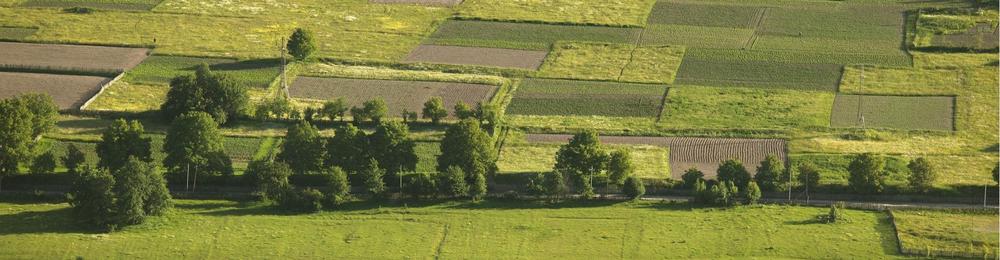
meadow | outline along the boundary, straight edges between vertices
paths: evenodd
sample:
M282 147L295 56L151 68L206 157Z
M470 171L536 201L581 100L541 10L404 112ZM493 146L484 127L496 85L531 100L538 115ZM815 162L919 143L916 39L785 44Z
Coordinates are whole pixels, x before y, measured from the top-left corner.
M326 257L349 258L477 258L503 256L514 258L660 258L747 258L824 258L834 255L846 258L897 258L896 241L887 215L877 212L847 210L848 223L820 224L815 222L815 216L826 213L826 208L782 206L740 207L729 209L698 208L685 204L668 204L651 202L621 203L596 201L554 203L511 201L416 203L394 204L350 203L335 211L314 214L294 215L259 205L225 201L201 201L179 200L167 216L151 218L147 223L108 234L97 234L74 226L67 204L0 204L0 219L9 224L0 226L0 250L15 258L121 258L194 258L233 257L299 258Z
M582 43L561 42L556 44L543 65L539 70L537 77L588 80L669 84L673 82L684 55L684 48L673 46L641 46L614 44Z
M549 50L554 43L561 41L595 42L616 43L633 43L639 36L640 29L593 26L534 24L481 21L449 20L438 26L436 31L427 38L424 42L428 44L485 47L536 50Z
M897 210L892 212L895 225L897 229L903 252L919 256L934 257L959 256L971 257L994 258L998 255L998 248L1000 243L997 239L1000 225L997 220L999 216L994 212L956 212L925 210Z
M642 27L645 23L649 10L656 0L630 0L611 2L591 1L554 0L510 1L498 0L467 0L457 8L459 18L473 20L490 20L566 24L575 24L598 25L633 27Z
M588 81L553 80L545 79L527 79L519 86L510 105L506 111L511 114L526 115L559 115L584 116L650 117L656 117L661 107L662 96L665 90L665 85L632 84Z
M834 94L825 92L755 89L751 88L679 86L670 89L658 124L665 127L681 129L794 129L829 126L830 110L834 100Z
M831 127L876 128L890 128L920 130L927 130L950 131L954 129L954 123L953 119L955 99L951 97L915 97L860 95L838 95L834 103L831 121Z

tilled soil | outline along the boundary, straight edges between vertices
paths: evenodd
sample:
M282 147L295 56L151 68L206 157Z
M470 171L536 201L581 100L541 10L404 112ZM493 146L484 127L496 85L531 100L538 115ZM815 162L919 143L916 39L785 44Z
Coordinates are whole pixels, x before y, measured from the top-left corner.
M4 99L27 93L42 93L51 95L56 105L62 110L73 109L77 109L98 92L101 86L111 79L103 77L47 74L27 73L20 73L0 72L0 99Z
M450 64L473 65L497 67L519 68L533 70L537 70L544 60L547 54L545 51L535 51L493 48L470 47L431 45L420 45L410 53L408 57L404 59L404 62L420 62Z
M148 49L94 46L47 44L0 42L0 65L36 67L67 69L92 70L127 70L134 67L143 61L148 55Z
M376 80L337 78L300 77L288 88L292 97L315 100L333 100L343 97L349 106L362 106L363 102L379 97L383 98L386 102L389 110L389 116L398 117L404 109L414 112L421 113L424 103L433 97L438 96L442 98L446 109L451 111L455 104L461 101L475 108L475 103L488 101L497 87L489 85L458 83L411 81Z
M786 141L778 139L754 139L720 138L665 137L637 137L615 136L600 136L602 143L615 144L650 145L669 147L670 152L670 164L671 176L678 180L688 168L696 168L702 171L706 178L714 178L717 174L718 165L727 159L737 159L744 163L745 168L753 174L760 163L768 155L775 155L787 162L786 148ZM553 143L565 143L571 139L572 135L528 134L526 138L528 142Z

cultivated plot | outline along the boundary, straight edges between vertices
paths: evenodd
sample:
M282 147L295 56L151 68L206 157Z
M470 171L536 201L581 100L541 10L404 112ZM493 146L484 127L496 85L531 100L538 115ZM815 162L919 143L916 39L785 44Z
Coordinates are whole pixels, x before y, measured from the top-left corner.
M763 11L764 7L753 7L730 5L718 5L674 2L670 1L658 1L654 6L648 20L648 24L669 24L714 27L747 28L752 28L757 25L752 21L756 21Z
M624 28L597 26L584 26L518 23L503 22L448 20L439 26L437 30L424 42L430 44L523 49L548 51L552 45L559 41L576 41L614 43L634 43L639 37L640 28Z
M467 0L459 8L458 16L465 19L552 23L565 24L578 24L640 27L644 25L650 9L656 0L594 1L562 0L540 0L520 1L498 0Z
M844 128L859 127L888 128L915 130L929 130L950 131L954 130L955 98L942 96L937 97L929 96L920 97L900 96L839 95L837 95L833 108L831 120L831 126Z
M137 65L147 57L148 50L140 48L129 48L94 46L65 45L0 42L0 49L6 50L0 53L0 64L7 66L77 70L104 71L124 71Z
M553 51L548 57L539 72L538 77L590 80L599 80L627 82L668 84L673 82L684 55L685 47L671 46L641 46L618 44L584 43L561 42L556 44Z
M388 107L389 116L397 116L404 110L417 112L422 110L424 103L433 97L442 97L446 108L451 108L460 101L473 106L480 102L487 102L493 94L496 88L495 86L476 84L437 82L375 80L335 78L298 77L289 89L291 96L299 99L324 101L344 98L350 106L361 106L363 102L379 98L384 99Z
M370 3L383 4L408 4L415 5L438 6L454 6L462 3L464 0L369 0Z
M938 46L948 48L964 48L984 50L995 49L1000 47L1000 37L998 34L997 27L987 23L978 23L976 26L961 33L938 35L931 40L931 46Z
M658 125L663 127L675 129L793 129L807 127L829 127L830 108L833 104L835 94L827 92L747 88L726 88L678 86L670 88Z
M545 51L536 51L509 49L472 47L430 45L420 45L410 53L408 57L403 60L405 62L418 62L452 64L473 65L497 67L506 67L535 70L541 65L547 54Z
M40 8L60 8L85 7L99 9L124 10L133 11L147 11L152 9L164 0L26 0L21 6L25 7Z
M0 99L8 98L27 93L43 93L52 96L53 100L58 107L63 110L80 108L83 104L99 91L102 86L110 81L110 78L91 76L61 75L50 74L22 73L0 72Z
M955 212L924 210L897 210L892 212L902 252L906 254L921 256L931 255L937 257L954 256L974 258L997 258L1000 244L998 237L1000 226L996 212Z
M596 116L633 117L655 117L661 108L662 98L667 85L632 84L605 82L539 79L527 79L520 86L514 96L513 100L507 109L507 114L523 115Z
M670 172L673 179L679 179L686 169L696 168L702 171L708 179L715 176L720 163L730 159L739 159L750 172L755 172L760 163L770 154L786 161L786 141L778 139L752 139L718 138L661 137L637 137L615 136L601 136L600 140L605 144L620 145L646 145L668 147L670 153L669 158ZM573 137L569 135L535 134L528 134L525 139L530 143L566 143Z
M687 58L681 64L677 75L676 84L724 87L780 88L785 89L836 91L842 72L842 66L837 64L791 63L746 60L742 61L702 60L694 58Z
M248 60L239 60L223 58L210 58L152 55L127 73L123 80L132 83L151 85L167 85L174 77L185 75L193 75L198 66L202 64L208 64L213 73L222 74L242 86L254 88L267 88L277 77L280 73L280 61L276 59Z
M22 40L34 34L38 30L37 28L15 27L0 27L0 39L7 40Z
M651 24L645 30L640 41L640 45L677 45L701 48L734 49L743 48L748 40L753 36L754 31L750 29L740 28L710 27L682 25L658 24Z

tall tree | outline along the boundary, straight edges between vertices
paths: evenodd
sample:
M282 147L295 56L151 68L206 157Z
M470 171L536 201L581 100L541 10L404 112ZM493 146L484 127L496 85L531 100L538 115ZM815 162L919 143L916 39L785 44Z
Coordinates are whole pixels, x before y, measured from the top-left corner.
M480 127L480 123L475 120L463 120L458 123L449 127L446 132L440 146L441 153L437 159L439 172L443 172L452 166L459 166L465 173L485 172L488 178L496 171L496 167L495 160L496 156L492 140ZM471 176L467 176L467 180L471 181Z
M80 167L86 164L86 157L84 153L74 144L70 143L67 148L67 152L65 156L61 158L64 166L65 166L70 174L75 174L79 173Z
M623 189L623 193L631 199L636 200L640 199L645 193L645 188L644 184L641 179L635 176L629 176L624 183Z
M367 101L363 103L363 110L366 116L376 125L380 124L384 118L388 117L388 108L385 101L380 97Z
M883 189L883 184L885 176L885 159L879 156L869 153L859 154L848 166L849 175L849 186L857 192L866 193L880 193Z
M304 60L310 56L315 52L316 48L314 41L314 38L311 32L301 28L297 28L292 34L287 43L287 48L290 54L298 60Z
M801 185L807 190L807 195L810 188L816 188L819 184L820 174L817 168L811 163L806 162L799 165L798 168L798 174L797 179L800 185Z
M761 190L756 182L752 181L745 187L743 196L745 201L744 202L749 205L756 205L762 196Z
M105 169L99 169L95 170L88 168L84 168L79 176L75 178L69 194L69 200L75 220L79 222L102 227L112 224L111 220L114 215L115 209L115 197L112 190L115 185L114 177Z
M908 168L910 171L909 182L912 189L921 192L926 192L931 189L937 178L937 174L933 166L930 162L922 157L913 160L908 164Z
M692 167L692 168L686 170L682 176L681 175L684 187L693 188L697 181L704 181L704 173L696 168Z
M426 119L430 119L432 122L432 124L439 124L440 120L448 116L448 112L444 106L443 98L436 96L425 102L422 112L422 117Z
M367 135L362 131L353 125L348 123L348 124L338 127L335 132L335 136L327 141L326 151L325 166L337 166L349 172L358 172L366 165L370 157L367 153L368 141Z
M485 174L482 172L477 172L473 174L471 184L469 187L469 194L475 202L481 200L486 196L487 192L487 187Z
M632 160L630 151L624 150L616 150L611 153L607 165L608 177L611 182L617 185L623 185L626 179L634 174L635 168Z
M272 162L268 160L257 160L250 163L245 171L244 178L250 184L254 187L254 192L258 195L260 199L267 201L280 201L284 192L290 188L288 178L292 173L291 167L283 162Z
M320 111L320 114L328 118L332 121L338 119L339 117L342 121L348 109L345 99L341 97L333 101L325 102L323 106Z
M151 142L151 138L142 136L145 134L143 126L138 120L126 121L122 118L114 121L102 134L102 138L101 142L97 144L96 150L99 157L98 167L106 168L113 172L124 165L132 157L147 162L152 162Z
M56 159L54 155L49 151L35 157L32 163L30 168L30 172L34 174L45 174L54 173L56 166Z
M32 115L32 137L38 137L54 128L58 114L58 108L54 103L51 96L47 94L30 93L19 96L15 98L24 105L29 110Z
M301 121L289 127L281 151L277 156L278 161L286 162L293 170L296 174L303 174L309 172L319 172L323 167L323 160L325 156L325 142L319 133L318 129L306 121Z
M384 122L378 125L375 132L369 136L368 148L371 152L372 157L379 162L380 168L384 169L388 172L387 178L396 178L398 174L404 171L414 171L418 162L418 158L415 151L415 142L409 138L409 131L407 126L402 122Z
M468 193L469 187L465 180L466 178L465 173L459 166L451 166L445 171L439 173L438 187L442 195L449 197L460 197L464 196Z
M593 186L591 182L594 176L600 174L605 168L607 164L608 158L607 152L603 149L598 136L595 132L589 130L574 135L568 144L561 146L556 155L556 162L555 169L571 176L583 193L592 193Z
M378 162L372 159L360 173L363 178L364 184L367 192L373 196L377 198L383 196L386 190L385 185L383 178L385 174L385 170L378 167Z
M774 155L768 155L764 160L760 162L760 166L757 167L757 171L754 179L759 186L760 189L764 191L773 191L778 188L780 179L784 175L785 169L783 161Z
M205 112L192 112L180 116L175 120L169 129L163 147L165 154L164 165L173 173L177 174L184 173L186 190L191 183L191 190L196 189L199 169L207 166L211 155L223 152L223 139L217 123ZM193 182L189 180L193 177Z
M0 185L2 185L2 179L7 176L16 175L20 166L20 162L26 160L31 157L33 137L32 115L30 111L26 106L14 99L8 99L4 100L0 100Z
M189 75L179 76L171 81L166 100L161 106L161 112L167 120L171 120L183 114L196 111L209 113L219 124L224 124L237 116L245 114L249 103L249 96L246 88L223 74L213 73L207 64L203 64L198 67L194 76Z
M741 187L745 187L752 179L752 177L740 160L730 159L725 161L718 167L717 172L717 177L720 182L728 181L732 181L736 186Z
M330 167L325 170L323 174L327 176L327 186L330 192L329 193L330 195L335 197L338 201L349 196L350 192L350 183L348 179L345 171L338 167Z

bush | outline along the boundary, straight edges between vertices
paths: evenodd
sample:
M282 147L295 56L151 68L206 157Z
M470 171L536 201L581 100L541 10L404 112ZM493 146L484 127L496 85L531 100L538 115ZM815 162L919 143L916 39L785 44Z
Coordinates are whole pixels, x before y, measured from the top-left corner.
M297 28L293 33L289 39L287 43L287 47L290 54L298 60L304 60L310 56L315 52L316 48L313 37L312 33L306 30L301 28Z
M696 168L691 168L686 170L682 177L683 182L685 188L693 188L695 184L699 181L704 182L704 173Z
M743 196L746 204L751 205L757 204L762 196L761 191L758 185L754 182L750 182L744 190Z
M379 197L383 196L386 190L385 184L383 178L386 171L378 167L378 162L373 159L371 159L368 165L361 171L361 175L367 192L374 197Z
M114 177L105 170L94 170L87 168L82 170L80 174L76 179L71 187L69 194L69 204L71 205L73 214L76 221L105 228L113 224L111 220L114 212L114 194L112 190L115 184Z
M346 173L341 168L337 167L333 167L328 169L323 173L327 178L326 186L328 187L330 195L344 199L348 197L350 193L350 184Z
M553 196L562 197L568 192L568 188L565 180L565 176L562 172L558 171L554 171L546 174L545 185L544 185L548 195Z
M628 197L632 199L637 200L641 198L645 193L645 188L644 184L640 178L634 176L630 176L625 180L623 188L623 193Z
M436 96L431 98L431 99L424 103L424 107L422 113L423 118L431 120L432 124L437 124L444 118L448 116L448 112L444 106L443 99Z
M926 192L931 189L937 177L934 167L925 159L921 157L913 160L907 165L910 172L909 181L911 188L919 192Z
M56 167L56 159L54 155L50 152L46 152L38 156L34 159L30 168L30 172L34 174L38 174L53 173Z
M818 221L822 223L835 223L842 222L846 221L845 217L843 214L843 209L845 208L845 204L842 202L831 203L828 213L817 217Z
M436 182L433 176L427 173L418 173L412 175L405 187L405 191L414 197L425 197L432 196L436 194L437 188Z
M74 144L70 143L67 148L67 153L62 159L63 164L67 169L69 174L78 174L79 170L86 162L86 157L84 153Z
M756 169L757 171L754 179L759 186L760 189L766 191L773 191L777 189L779 185L779 181L785 172L784 163L776 156L772 155L768 155L764 160L760 162L760 166Z
M439 174L439 179L438 186L442 195L450 197L458 197L467 196L469 189L468 185L465 179L465 174L459 166L451 166L444 172Z
M307 188L303 190L296 190L292 187L288 187L285 192L287 193L279 203L280 207L290 210L305 212L318 212L322 210L325 197L323 193L318 190L310 188Z
M261 200L281 200L283 195L287 195L287 191L290 187L288 177L292 174L292 170L287 164L279 162L272 162L264 160L260 161L254 161L250 163L243 177L246 181L254 187L254 193L258 194Z
M454 116L462 120L473 118L474 118L476 114L474 110L467 104L461 101L459 101L454 107Z
M732 181L735 185L740 186L745 186L752 178L751 174L747 170L743 164L739 160L731 159L723 162L719 167L717 171L718 181L723 182L728 181Z
M878 193L882 192L884 188L883 184L886 173L885 170L885 158L869 153L865 153L857 156L850 164L848 168L850 175L848 180L850 186L855 192L864 193Z

